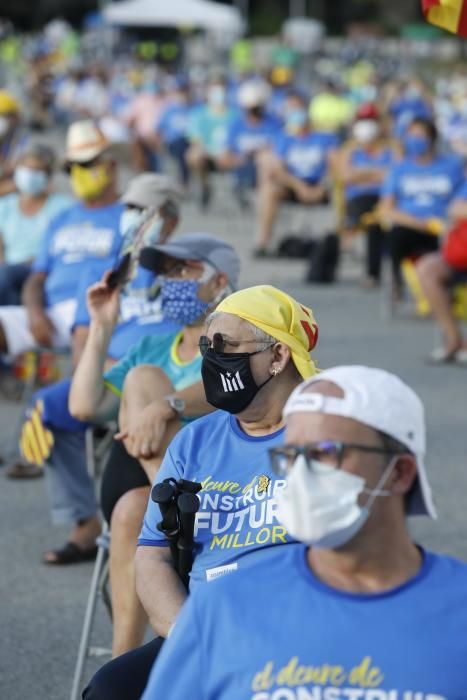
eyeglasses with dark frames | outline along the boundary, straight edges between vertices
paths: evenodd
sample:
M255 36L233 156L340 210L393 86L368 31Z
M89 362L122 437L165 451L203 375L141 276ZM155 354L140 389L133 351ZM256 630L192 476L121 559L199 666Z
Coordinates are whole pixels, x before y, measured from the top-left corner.
M217 353L221 353L225 352L226 345L234 348L238 347L242 344L248 343L263 344L260 340L255 339L241 340L232 340L226 337L221 333L214 333L212 340L205 335L202 335L199 340L199 346L201 355L204 356L208 349L212 348ZM272 347L276 343L265 343L268 347Z
M354 443L349 443L337 441L317 441L301 446L291 444L280 447L270 449L269 453L273 471L280 476L286 476L294 464L297 457L301 455L304 457L307 467L310 471L314 471L313 462L320 462L336 469L340 469L347 452L350 450L356 450L369 453L373 453L391 456L404 453L377 446Z

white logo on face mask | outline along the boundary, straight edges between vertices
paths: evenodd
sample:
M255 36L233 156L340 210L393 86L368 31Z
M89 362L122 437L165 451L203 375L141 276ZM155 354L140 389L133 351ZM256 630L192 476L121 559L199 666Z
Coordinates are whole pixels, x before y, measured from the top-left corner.
M374 499L379 496L390 496L390 492L381 490L381 486L385 483L395 463L393 458L384 472L376 488L371 490L365 488L365 482L363 478L320 462L313 461L309 470L303 455L298 455L287 479L286 488L277 494L278 518L290 535L300 541L318 548L335 549L344 545L358 533L368 519ZM370 497L365 506L359 506L358 499L361 493L369 493Z
M225 393L229 393L234 391L238 391L245 388L238 371L237 371L233 377L229 371L224 375L220 372L221 381L222 379L223 388Z

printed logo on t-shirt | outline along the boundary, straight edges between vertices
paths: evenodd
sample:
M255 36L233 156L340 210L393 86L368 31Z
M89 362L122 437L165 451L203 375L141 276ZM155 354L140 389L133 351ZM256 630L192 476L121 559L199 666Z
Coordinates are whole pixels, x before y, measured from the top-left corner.
M224 565L225 566L214 567L206 570L206 579L208 582L216 579L227 574L237 570L238 568L238 562L233 563Z
M195 539L204 530L208 536L206 548L210 551L245 549L254 547L291 542L286 530L279 522L276 515L277 504L274 498L277 492L285 486L285 480L278 479L274 481L264 474L260 474L244 485L231 480L217 481L210 476L201 481L202 489L198 495L200 499L200 509L196 516L194 532Z
M224 393L229 393L241 390L245 388L243 383L240 377L239 370L233 376L231 372L227 372L226 374L220 373L221 378L224 391Z
M251 700L449 700L444 696L437 693L424 692L403 688L394 689L394 683L387 681L388 690L382 688L385 678L383 670L374 663L371 656L364 657L362 661L350 668L337 664L315 664L303 663L299 656L294 656L284 665L276 665L274 661L268 661L261 670L254 675L251 685Z
M425 176L415 175L406 175L401 178L401 189L405 197L434 196L448 196L452 190L452 182L446 175L440 174L438 175L429 175Z
M115 233L113 229L109 228L97 228L91 225L81 224L77 224L62 228L55 234L51 243L50 252L51 256L62 256L62 261L67 264L77 262L87 257L104 258L109 256L111 252Z
M288 150L286 157L286 161L289 166L304 175L307 175L311 172L315 171L318 167L322 165L324 158L323 150L317 146L305 148L298 145L295 145Z

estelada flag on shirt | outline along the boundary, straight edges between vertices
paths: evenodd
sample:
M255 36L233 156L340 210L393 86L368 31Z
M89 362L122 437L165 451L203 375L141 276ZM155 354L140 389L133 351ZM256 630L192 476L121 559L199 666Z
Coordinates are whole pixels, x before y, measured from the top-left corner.
M422 0L422 9L428 22L453 33L467 38L467 0Z

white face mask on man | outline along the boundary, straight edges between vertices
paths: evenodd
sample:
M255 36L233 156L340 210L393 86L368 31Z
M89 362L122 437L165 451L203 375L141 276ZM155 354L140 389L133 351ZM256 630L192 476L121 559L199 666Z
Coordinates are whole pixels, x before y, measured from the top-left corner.
M376 497L390 496L391 492L382 490L398 458L392 458L375 489L367 489L363 478L320 462L312 460L309 469L303 455L298 455L287 478L286 486L276 495L277 517L290 535L299 541L318 548L333 549L339 548L351 540L361 529L369 517L371 507ZM369 493L369 498L365 506L359 506L358 499L361 493Z
M380 127L378 122L373 119L362 119L354 123L352 130L352 135L357 142L364 144L368 144L380 135Z

